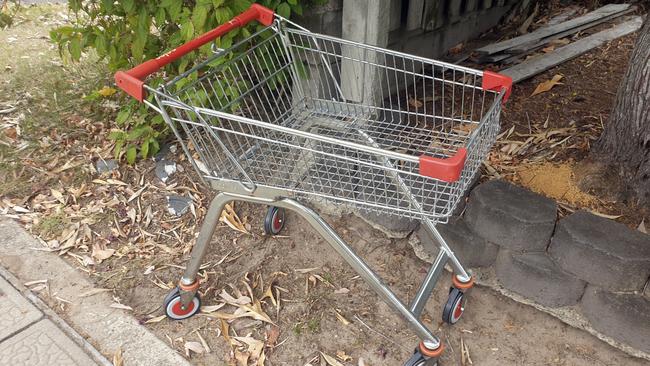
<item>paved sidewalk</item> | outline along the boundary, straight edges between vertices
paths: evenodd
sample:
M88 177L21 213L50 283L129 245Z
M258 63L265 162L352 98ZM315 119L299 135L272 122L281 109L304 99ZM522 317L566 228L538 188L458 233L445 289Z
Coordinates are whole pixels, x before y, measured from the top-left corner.
M36 318L18 326L9 334L14 334L31 325L38 324L38 319L49 318L61 329L66 329L66 333L89 355L94 359L95 363L80 361L73 357L74 352L68 352L71 363L52 362L46 359L38 363L26 362L17 364L51 365L102 364L111 365L101 354L111 357L121 349L124 366L158 366L162 365L189 366L189 362L162 340L158 338L145 327L129 312L111 306L114 302L112 296L104 292L82 297L80 295L96 289L94 285L84 273L76 269L56 254L38 250L42 245L14 221L6 219L0 215L0 276L9 281L14 286L14 293L1 287L2 299L12 299L8 305L0 307L0 312L18 307L16 298L27 298L37 307ZM64 322L30 291L24 289L23 284L47 279L48 291L40 291L38 295L48 300L52 294L65 301ZM33 307L21 307L20 318L28 318ZM0 355L0 365L17 365L8 363ZM69 350L61 343L55 343L51 346ZM7 327L12 323L5 325L4 318L0 317L0 326ZM9 296L15 293L15 287L23 296ZM1 353L4 346L4 341L0 346ZM8 316L9 321L16 317ZM52 337L57 340L63 337Z
M7 280L8 272L1 270L0 275L0 359L3 364L15 366L23 365L27 366L72 365L111 365L106 359L102 359L97 362L76 343L71 336L55 324L64 322L53 314L47 315L42 311ZM93 347L85 343L86 348ZM99 357L97 351L94 357ZM76 335L77 340L82 338ZM51 315L55 318L53 322Z

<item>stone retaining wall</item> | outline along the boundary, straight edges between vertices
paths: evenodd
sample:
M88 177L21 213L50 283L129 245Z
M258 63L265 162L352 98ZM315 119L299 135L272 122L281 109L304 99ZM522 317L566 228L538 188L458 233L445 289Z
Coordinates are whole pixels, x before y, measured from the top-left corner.
M481 273L487 273L482 282L516 294L515 298L525 300L570 324L582 327L612 344L636 356L650 359L650 291L647 287L650 275L650 236L608 219L581 210L558 220L556 203L550 199L503 181L495 180L480 185L471 192L464 214L439 227L441 232L466 266L474 267L481 283ZM410 240L421 258L431 262L437 253L437 245L421 227Z

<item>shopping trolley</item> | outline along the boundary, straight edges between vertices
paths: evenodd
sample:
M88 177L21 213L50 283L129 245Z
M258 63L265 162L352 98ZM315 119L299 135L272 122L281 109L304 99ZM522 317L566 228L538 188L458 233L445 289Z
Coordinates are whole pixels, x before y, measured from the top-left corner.
M463 267L434 225L447 221L475 177L498 132L501 107L510 94L511 79L492 72L480 71L311 32L255 3L246 11L230 21L167 53L127 71L116 72L115 79L119 87L163 116L199 175L218 192L211 203L179 285L164 300L166 315L173 319L184 319L196 313L200 306L197 273L224 206L236 199L270 206L263 224L268 235L278 234L284 225L284 209L293 210L310 224L353 268L382 299L404 318L421 340L407 366L434 364L443 350L442 342L420 321L420 315L444 267L448 263L454 272L449 298L443 309L443 320L453 325L464 312L465 294L473 285L473 278ZM377 275L336 233L316 212L299 201L319 200L378 215L393 215L418 219L439 243L440 251L415 296L408 305L399 300ZM205 54L207 43L252 21L260 22L258 30L226 49L219 49L214 42L207 58L191 69L155 88L146 85L143 79L169 63L200 47Z

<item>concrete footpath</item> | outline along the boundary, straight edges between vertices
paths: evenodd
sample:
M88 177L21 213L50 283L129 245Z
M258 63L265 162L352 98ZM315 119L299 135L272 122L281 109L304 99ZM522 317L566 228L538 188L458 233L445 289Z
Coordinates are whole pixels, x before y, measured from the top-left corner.
M23 288L12 275L3 268L0 268L0 358L3 364L12 365L112 365L105 358L40 301L31 302L28 297L34 298L30 291Z
M129 366L138 365L189 365L188 361L143 326L130 314L123 310L110 307L114 302L109 293L103 292L88 296L79 296L96 291L93 283L82 273L73 267L56 254L39 250L43 246L15 222L0 216L0 364L16 366L25 365L112 365L105 356L111 358L119 351L122 355L123 365ZM61 304L64 310L60 314L65 321L45 305L41 298L46 301ZM31 288L38 287L39 282L46 284L48 288L38 291L39 298L23 285L30 284Z

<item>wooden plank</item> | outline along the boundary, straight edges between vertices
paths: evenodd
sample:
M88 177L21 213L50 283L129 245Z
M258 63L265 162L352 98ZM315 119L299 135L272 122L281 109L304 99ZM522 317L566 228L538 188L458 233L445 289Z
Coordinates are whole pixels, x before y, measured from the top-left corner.
M601 46L607 42L634 32L640 29L643 23L643 17L637 16L631 20L584 38L560 48L551 53L538 57L527 60L510 68L500 71L500 73L507 75L513 78L514 83L524 80L587 52L592 49Z
M490 63L499 63L506 65L514 63L526 56L526 55L539 50L549 43L556 39L560 39L578 32L583 31L606 21L618 18L636 10L636 7L632 6L628 10L607 17L592 23L553 35L538 42L519 46L491 55L486 55L478 58L477 62L481 64ZM633 18L628 16L621 18L621 22L624 22Z
M632 5L628 4L609 4L584 15L556 25L541 28L533 32L504 41L488 45L476 50L479 54L493 54L513 47L538 41L544 38L552 36L554 34L566 31L573 28L586 24L607 16L625 11Z
M636 7L632 6L630 8L619 13L616 13L578 27L573 28L566 31L554 34L539 41L513 47L503 52L512 53L520 53L533 51L550 42L553 40L562 38L585 30L608 21L630 13L636 10Z
M523 45L496 54L483 56L476 61L481 64L491 63L495 63L499 62L503 65L509 65L517 62L529 54L539 50L554 40L563 38L572 34L588 29L598 24L589 23L588 25L583 26L564 32L556 34L553 36L540 41L534 44L525 45L525 49ZM619 23L627 21L633 18L632 16L624 16L625 15L636 10L636 6L631 8L619 14L612 15L606 19L609 20L623 16L621 19ZM599 20L598 23L602 23Z
M577 13L579 9L577 8L572 8L552 18L548 21L547 26L549 26L559 24L565 21Z

